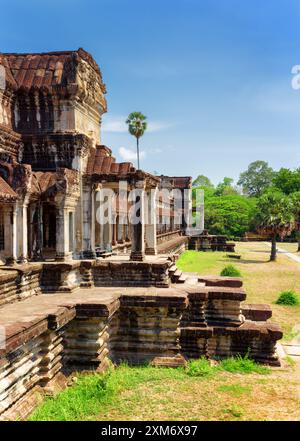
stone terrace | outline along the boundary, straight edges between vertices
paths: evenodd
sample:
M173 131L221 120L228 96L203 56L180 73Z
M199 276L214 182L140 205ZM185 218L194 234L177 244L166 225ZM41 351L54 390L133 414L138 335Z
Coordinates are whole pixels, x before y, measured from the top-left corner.
M68 374L78 370L105 370L110 362L118 363L123 360L135 365L147 362L162 366L183 366L187 359L203 356L216 359L249 352L255 360L273 365L279 364L275 349L276 341L282 337L279 327L266 321L272 314L267 305L243 305L246 295L239 279L203 278L199 281L193 276L189 276L180 285L172 283L167 288L147 287L101 287L77 288L68 292L42 294L41 290L35 295L18 302L3 305L0 309L0 324L6 332L6 347L0 351L0 419L24 418L35 406L39 397L45 393L52 393L66 386Z

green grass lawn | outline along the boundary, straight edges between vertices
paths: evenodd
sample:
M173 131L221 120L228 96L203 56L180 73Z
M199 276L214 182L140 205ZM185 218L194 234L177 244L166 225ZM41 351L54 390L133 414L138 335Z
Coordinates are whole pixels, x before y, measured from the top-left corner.
M295 290L300 296L300 264L291 260L286 256L278 253L277 262L269 262L270 252L270 248L265 243L259 242L241 242L236 244L236 253L241 255L241 260L229 259L224 252L206 252L188 251L181 255L177 262L177 266L182 270L188 272L197 272L202 275L219 275L223 268L230 263L237 267L240 271L243 277L244 288L247 294L247 303L264 303L271 304L273 315L272 320L280 324L285 334L285 338L289 338L293 328L296 325L300 325L300 306L284 306L275 304L280 292L284 290ZM278 247L284 247L279 244Z
M281 242L278 243L278 248L283 249L291 253L293 253L299 256L300 256L300 253L298 252L297 251L298 247L298 243L292 242L291 243L287 242L279 243Z
M123 364L105 374L78 375L74 385L53 398L46 398L44 402L32 415L29 419L33 421L48 420L103 420L260 420L279 420L300 419L300 403L296 388L300 386L295 375L295 369L287 364L284 370L269 369L258 365L249 360L228 359L216 366L211 366L207 360L201 359L189 363L187 368L130 367Z

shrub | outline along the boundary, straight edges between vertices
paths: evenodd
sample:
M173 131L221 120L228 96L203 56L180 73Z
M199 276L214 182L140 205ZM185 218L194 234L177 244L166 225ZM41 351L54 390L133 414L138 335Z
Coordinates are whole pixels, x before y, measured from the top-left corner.
M244 357L240 356L232 357L222 360L219 366L220 369L228 372L235 373L250 374L248 373L266 374L270 373L270 369L268 367L260 365L253 360L251 360L247 355Z
M211 365L210 363L206 358L202 357L201 358L197 360L193 360L189 361L187 367L187 371L186 371L189 376L196 377L206 377L211 376L216 372L216 368L212 366Z
M231 277L241 277L241 273L240 272L235 266L231 265L226 265L228 266L224 267L220 274L220 275L226 277L224 276Z
M295 291L291 290L287 290L281 292L276 302L276 304L283 305L287 305L291 306L298 305L300 304L300 300L298 296Z

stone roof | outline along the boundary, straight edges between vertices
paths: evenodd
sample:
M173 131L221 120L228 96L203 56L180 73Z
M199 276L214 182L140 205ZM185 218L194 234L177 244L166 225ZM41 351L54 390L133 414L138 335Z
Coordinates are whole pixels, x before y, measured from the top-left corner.
M174 188L187 189L191 188L192 184L192 177L188 176L179 176L181 177L174 176L170 176L160 175L161 179L164 180L171 181L171 182L174 187Z
M48 89L53 86L66 85L66 75L70 76L74 75L74 83L76 70L75 67L81 59L87 62L95 71L99 75L102 82L102 78L100 70L97 64L89 53L80 48L76 51L49 52L47 53L0 53L0 63L6 68L7 81L18 88L29 89L34 88L38 89L43 88ZM102 83L102 92L105 93L105 85Z
M111 149L103 145L100 145L91 151L87 167L87 174L92 175L92 174L103 175L127 175L131 173L135 173L136 170L132 163L128 162L117 163L115 158L111 154Z
M5 180L0 176L0 200L1 202L6 201L6 202L15 201L17 198L18 197L16 193L15 192Z
M31 191L35 193L41 194L46 192L47 191L51 188L55 188L56 185L58 180L57 173L55 172L34 172L31 187L32 185Z

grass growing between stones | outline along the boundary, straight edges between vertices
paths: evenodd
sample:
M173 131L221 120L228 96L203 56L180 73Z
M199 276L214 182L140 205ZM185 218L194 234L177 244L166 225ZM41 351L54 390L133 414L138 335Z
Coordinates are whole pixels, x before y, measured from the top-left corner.
M270 252L270 247L266 244L262 242L240 242L236 244L236 252L241 255L241 259L234 262L234 266L236 266L242 274L243 278L243 285L247 295L246 303L264 303L271 304L273 315L271 320L281 325L286 337L291 333L295 325L300 325L300 306L279 305L275 304L280 292L287 290L293 290L300 296L300 264L291 260L283 254L278 254L276 262L269 262ZM224 252L206 252L188 251L181 255L177 262L177 266L182 270L188 272L197 272L202 275L219 275L223 268L228 264L232 264L232 260ZM283 247L285 244L278 243L278 247ZM290 244L296 247L298 244Z
M187 368L161 368L149 366L133 367L122 365L104 374L78 375L76 383L55 397L45 399L43 404L28 418L33 421L46 420L185 420L286 420L300 419L300 402L297 390L298 384L294 366L287 364L284 369L268 369L244 359L231 359L212 366L206 359L188 362Z

